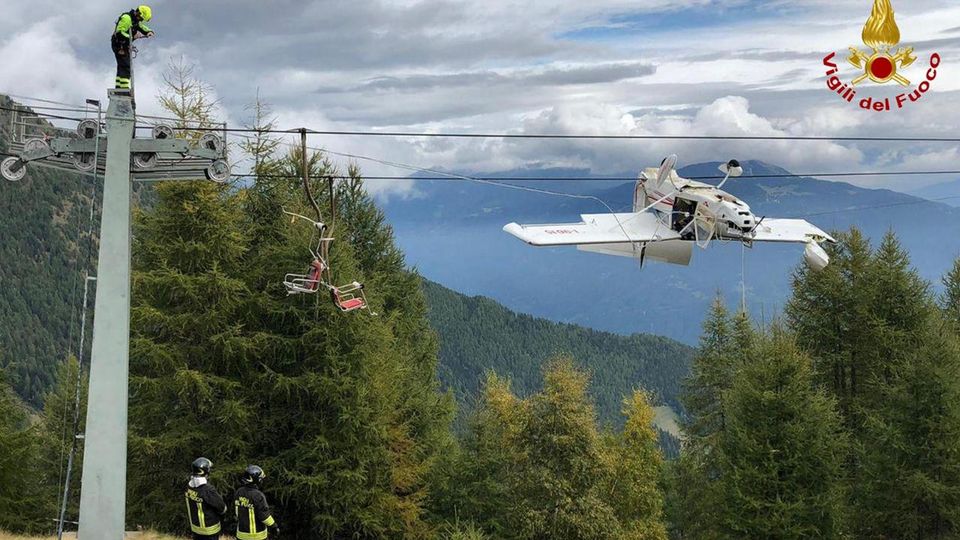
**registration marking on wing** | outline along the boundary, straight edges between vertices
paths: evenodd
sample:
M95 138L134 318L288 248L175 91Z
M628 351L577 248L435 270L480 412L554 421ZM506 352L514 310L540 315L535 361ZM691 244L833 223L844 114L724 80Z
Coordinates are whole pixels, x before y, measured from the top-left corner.
M523 225L512 223L505 226L503 230L532 246L588 245L626 243L640 243L672 239L680 237L654 215L650 213L636 213L634 214L586 214L581 216L582 222L578 223L538 225Z

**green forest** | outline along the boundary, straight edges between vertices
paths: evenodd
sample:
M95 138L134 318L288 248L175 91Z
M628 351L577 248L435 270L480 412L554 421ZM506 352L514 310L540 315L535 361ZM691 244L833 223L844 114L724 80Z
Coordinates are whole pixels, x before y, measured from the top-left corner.
M95 238L89 235L89 213L95 193L92 178L83 175L33 168L20 184L7 184L0 200L0 229L3 239L0 243L0 334L0 364L6 372L7 380L27 402L34 406L41 406L45 392L53 385L57 367L70 352L76 354L80 314L77 308L82 302L82 279L77 279L81 271L96 261ZM12 101L4 95L0 98L0 155L8 152L7 142L11 138Z
M621 416L622 400L638 383L654 395L656 403L668 405L680 412L681 381L689 372L693 349L670 339L648 335L621 336L573 325L558 323L513 312L485 297L470 298L434 283L424 280L423 288L427 299L429 321L440 337L439 351L441 383L455 391L463 414L470 410L486 373L491 372L511 378L512 388L523 397L541 389L542 364L551 358L567 355L591 375L590 395L595 402L600 421L621 428L625 419Z
M446 293L409 270L382 213L366 191L357 166L340 172L321 152L304 154L258 132L235 150L253 159L256 181L246 184L160 183L135 216L127 525L186 534L183 495L190 462L200 454L214 460L213 484L229 494L248 462L267 470L266 493L285 538L498 539L957 538L960 533L960 261L945 278L942 297L920 278L892 232L874 246L856 230L837 233L838 243L828 248L834 264L818 274L799 266L793 277L793 295L781 318L764 327L716 301L694 353L671 341L644 337L621 338L615 346L597 344L604 335L509 313L490 302ZM23 368L7 355L0 395L0 530L48 533L64 478L61 465L78 371L76 359L48 359L49 383L25 393ZM297 179L306 160L311 179L343 173L332 200L318 188L320 208L336 207L330 261L336 282L364 282L371 310L341 314L325 294L287 298L278 277L307 266L312 229L289 221L282 209L310 212ZM678 458L665 460L658 444L653 405L683 406L682 444ZM198 80L166 90L183 93L169 112L183 120L209 121L212 108ZM444 355L463 356L462 373L443 373L439 366ZM269 110L259 103L250 124L254 130L270 126ZM459 338L440 343L432 326ZM17 397L10 382L35 406L32 410ZM455 393L472 397L459 407Z

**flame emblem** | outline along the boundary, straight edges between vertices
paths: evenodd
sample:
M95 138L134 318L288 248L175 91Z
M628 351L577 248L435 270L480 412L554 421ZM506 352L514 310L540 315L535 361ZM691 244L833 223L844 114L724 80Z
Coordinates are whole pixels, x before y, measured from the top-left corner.
M852 81L852 85L859 84L868 78L880 85L892 80L904 86L910 86L910 81L898 73L898 69L906 68L916 61L912 47L900 48L895 54L891 54L891 49L900 43L900 31L895 20L895 13L890 0L875 0L871 14L863 28L862 37L864 44L872 49L872 54L865 53L854 47L850 47L850 55L847 60L854 66L864 70L864 74Z

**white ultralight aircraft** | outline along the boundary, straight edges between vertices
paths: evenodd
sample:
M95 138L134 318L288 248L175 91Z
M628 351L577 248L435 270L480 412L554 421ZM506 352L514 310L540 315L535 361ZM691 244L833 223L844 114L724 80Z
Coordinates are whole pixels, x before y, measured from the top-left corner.
M671 155L657 168L646 169L640 174L634 188L633 213L584 214L580 223L533 225L507 224L505 231L533 246L576 246L579 250L608 255L638 258L641 263L650 260L686 266L690 264L694 245L707 249L713 240L741 242L750 247L756 242L805 243L805 260L812 269L819 271L829 265L829 256L821 246L823 242L836 242L831 236L805 220L757 218L747 204L721 189L730 178L742 175L743 168L734 159L719 168L727 176L716 186L681 178L675 170L677 156Z

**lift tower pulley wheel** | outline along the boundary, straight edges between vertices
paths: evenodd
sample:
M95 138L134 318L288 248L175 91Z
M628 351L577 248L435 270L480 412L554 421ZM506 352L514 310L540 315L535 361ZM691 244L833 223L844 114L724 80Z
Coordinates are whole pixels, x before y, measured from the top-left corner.
M7 180L11 182L17 182L23 179L26 173L26 164L22 162L19 158L11 156L4 159L0 164L0 174Z

